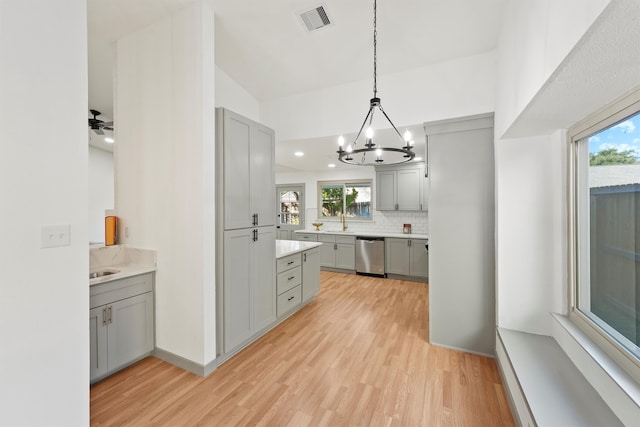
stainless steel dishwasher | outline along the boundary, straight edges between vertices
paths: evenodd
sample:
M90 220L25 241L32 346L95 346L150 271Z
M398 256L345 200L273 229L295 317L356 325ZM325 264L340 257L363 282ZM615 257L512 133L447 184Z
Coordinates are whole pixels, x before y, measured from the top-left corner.
M386 278L385 269L385 243L383 237L374 237L358 236L356 239L356 246L355 250L356 254L356 273L360 274L381 276Z

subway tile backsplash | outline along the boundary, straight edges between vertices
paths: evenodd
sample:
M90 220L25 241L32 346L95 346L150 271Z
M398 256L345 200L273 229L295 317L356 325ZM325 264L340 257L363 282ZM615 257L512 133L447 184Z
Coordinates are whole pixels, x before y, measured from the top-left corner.
M374 232L397 233L402 233L404 223L411 224L413 234L428 234L428 212L392 211L377 211L373 210L373 221L358 221L347 218L348 231L361 232ZM337 231L341 229L341 224L337 221L324 221L321 231ZM309 221L307 228L313 228Z

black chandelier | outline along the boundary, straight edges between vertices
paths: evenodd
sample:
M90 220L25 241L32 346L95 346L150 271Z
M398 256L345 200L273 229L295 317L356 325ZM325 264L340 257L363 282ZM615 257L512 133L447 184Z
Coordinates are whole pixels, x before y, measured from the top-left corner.
M380 98L377 97L377 9L376 0L374 0L373 9L373 97L370 101L369 110L353 142L344 149L344 139L341 135L338 140L338 160L344 163L360 165L393 164L403 163L412 160L415 156L413 149L413 143L410 132L406 131L403 137L397 129L382 107ZM374 111L377 107L400 139L401 145L399 148L377 146L373 141L374 132L371 126L373 121ZM368 126L365 132L363 148L356 148L367 122ZM369 152L373 152L372 156L366 157ZM388 154L383 160L383 153Z

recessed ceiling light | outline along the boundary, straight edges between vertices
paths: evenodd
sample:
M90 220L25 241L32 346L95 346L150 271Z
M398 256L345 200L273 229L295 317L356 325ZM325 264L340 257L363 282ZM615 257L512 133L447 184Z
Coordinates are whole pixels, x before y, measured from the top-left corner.
M332 163L331 163L327 165L329 166L327 167L331 168L335 168L336 165Z
M300 151L298 151L293 154L297 157L301 157L304 156L304 153Z
M110 143L114 143L114 139L109 137L106 137L104 138L105 142Z

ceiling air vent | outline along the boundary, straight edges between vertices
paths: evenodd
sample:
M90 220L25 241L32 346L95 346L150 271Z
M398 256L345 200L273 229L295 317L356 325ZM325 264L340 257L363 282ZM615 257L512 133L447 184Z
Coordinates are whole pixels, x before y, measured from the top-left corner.
M312 31L328 26L332 24L328 17L326 12L324 6L320 5L320 6L306 12L301 13L300 17L308 30L308 31Z

